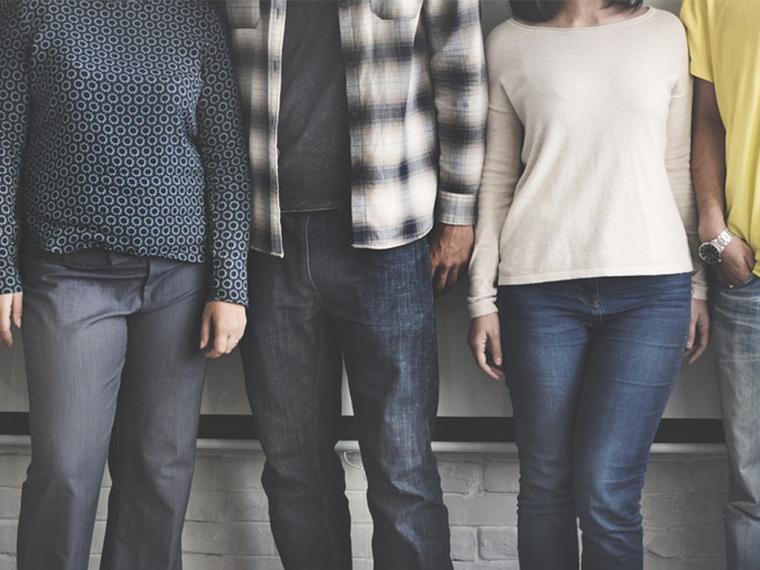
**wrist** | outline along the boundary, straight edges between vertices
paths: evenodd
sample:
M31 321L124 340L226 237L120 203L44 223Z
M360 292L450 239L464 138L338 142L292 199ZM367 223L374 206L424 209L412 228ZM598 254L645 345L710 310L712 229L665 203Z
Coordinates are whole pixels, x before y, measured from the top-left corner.
M722 212L710 215L705 215L701 216L698 231L699 237L701 242L706 242L715 239L723 230L727 229L727 224Z

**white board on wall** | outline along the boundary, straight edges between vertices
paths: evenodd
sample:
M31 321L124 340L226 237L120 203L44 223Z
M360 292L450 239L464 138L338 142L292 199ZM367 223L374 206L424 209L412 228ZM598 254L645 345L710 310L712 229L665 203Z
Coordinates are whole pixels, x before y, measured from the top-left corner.
M439 410L440 416L490 417L511 415L511 410L505 386L485 378L475 367L465 342L468 324L465 302L466 284L462 283L448 295L438 301L438 323L441 378L441 399ZM718 395L715 381L713 357L707 354L699 364L682 372L665 416L677 418L719 418ZM220 361L213 362L210 367L202 412L209 414L249 414L238 354ZM0 350L0 411L26 411L27 403L21 347L17 346L13 351ZM484 25L486 32L508 17L507 0L483 0ZM675 0L663 0L651 4L673 11L678 11L679 2ZM344 405L346 413L350 413L350 401L344 388Z

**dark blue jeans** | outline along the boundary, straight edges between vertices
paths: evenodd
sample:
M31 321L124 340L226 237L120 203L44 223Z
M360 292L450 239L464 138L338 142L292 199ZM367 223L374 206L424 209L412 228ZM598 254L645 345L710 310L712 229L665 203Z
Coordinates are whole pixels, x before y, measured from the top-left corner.
M589 279L499 288L499 301L505 372L514 408L521 477L518 504L519 557L522 570L569 570L578 568L577 518L583 532L583 570L642 570L643 558L640 500L649 450L681 363L690 319L690 286L688 274L666 276Z
M346 366L368 486L368 503L374 522L373 551L377 570L446 570L452 567L449 557L449 533L436 464L430 445L438 398L437 354L429 252L426 240L386 251L352 249L348 215L335 211L285 215L283 219L285 259L253 253L249 261L252 306L247 332L241 346L249 396L260 439L268 460L262 480L269 499L271 524L283 564L287 570L351 570L350 524L343 470L335 449L341 412L342 361Z

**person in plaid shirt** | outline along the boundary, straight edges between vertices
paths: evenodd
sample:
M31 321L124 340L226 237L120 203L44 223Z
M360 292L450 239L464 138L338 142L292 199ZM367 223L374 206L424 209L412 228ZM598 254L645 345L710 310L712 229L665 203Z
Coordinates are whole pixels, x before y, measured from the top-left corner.
M430 440L439 397L433 288L443 291L456 283L471 254L478 187L483 164L487 91L479 0L218 0L229 21L243 100L248 113L250 157L254 189L253 251L249 261L251 305L248 330L241 346L249 396L260 440L268 458L263 477L275 538L285 569L351 569L350 523L342 466L334 450L340 418L342 362L347 371L369 490L368 499L373 520L375 568L450 570L448 520Z

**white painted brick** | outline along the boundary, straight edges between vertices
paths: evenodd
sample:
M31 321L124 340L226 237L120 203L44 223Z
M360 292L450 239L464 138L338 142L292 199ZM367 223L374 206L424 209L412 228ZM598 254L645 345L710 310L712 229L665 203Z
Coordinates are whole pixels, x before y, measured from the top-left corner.
M199 453L185 536L185 570L282 570L267 521L266 497L259 483L264 462L263 453L204 450ZM724 457L670 456L652 459L642 504L645 517L646 570L725 570L721 512L726 501L727 469ZM517 570L515 536L518 465L512 455L483 454L447 455L438 458L452 523L452 552L456 570ZM29 460L28 449L0 448L0 570L15 570L16 520L21 487ZM361 470L344 465L353 526L354 570L372 570L371 521L365 500L366 484ZM105 527L109 478L105 474L92 547L92 570L97 570ZM361 465L361 457L353 452L347 459L354 465Z
M645 570L726 570L726 565L724 559L680 559L676 560L663 558L647 553L645 556L644 566Z
M363 464L360 455L355 453L343 454L342 459L345 474L346 488L349 490L366 491L367 485L366 475L363 469Z
M473 561L477 559L478 542L477 537L477 530L472 527L458 527L456 526L451 528L451 556L453 560L462 561Z
M723 525L717 524L705 525L691 526L683 530L685 541L685 547L684 556L690 558L696 558L721 557L725 551L725 535Z
M233 522L268 522L268 503L264 491L260 489L249 489L233 491L211 490L202 490L196 489L191 495L186 519L189 521L208 522L228 521Z
M184 570L283 570L283 566L278 557L232 557L194 554L188 555L183 555L183 564Z
M689 462L690 488L691 492L727 493L729 481L729 472L727 462L725 458L715 458L711 459L694 461Z
M444 499L449 510L450 522L454 525L478 525L511 526L516 526L516 496L505 494L492 494L468 496L456 494L445 494Z
M696 520L701 524L720 522L725 496L718 494L652 494L643 496L642 509L646 525L665 527L694 524Z
M26 476L26 471L30 461L30 455L26 452L4 452L0 449L0 486L20 487L24 481Z
M485 561L473 562L454 562L454 570L519 570L519 562L515 560L513 561L505 561L489 562Z
M684 548L684 541L680 531L672 529L648 529L645 534L644 539L644 545L645 551L662 558L671 559L680 557Z
M204 521L211 522L228 520L228 492L220 490L200 489L196 489L191 493L186 516L186 520L191 521Z
M183 536L183 543L185 552L238 556L273 556L277 553L273 538L268 523L219 523L195 522L191 521L186 524Z
M479 491L482 485L483 471L483 466L481 462L467 461L461 461L457 462L450 460L438 462L438 466L441 477L442 488L444 493L452 493L473 494Z
M16 534L17 525L15 520L0 520L0 554L15 554L16 550Z
M96 516L96 520L105 521L107 517L108 509L108 503L110 488L104 486L101 490L98 501Z
M0 554L0 570L16 570L16 559L14 555Z
M371 515L367 504L365 491L347 491L346 494L349 500L349 506L352 522L357 523L371 523L372 521Z
M651 460L647 469L644 489L644 493L654 493L683 492L688 489L688 468L685 462L681 461L673 461Z
M6 487L0 487L0 519L16 519L19 513L21 493L20 488Z
M358 558L368 558L372 557L372 534L373 530L371 525L357 524L353 525L351 530L352 552L353 557Z
M263 454L257 452L248 454L232 453L226 453L221 457L199 458L196 462L196 467L194 476L193 487L199 489L235 490L261 487L261 479L264 463Z
M517 529L514 527L484 527L479 529L478 533L479 541L479 550L480 558L490 561L516 559L517 557Z
M226 514L229 521L249 521L260 522L269 520L268 509L268 501L265 492L260 489L249 489L245 490L227 492Z
M99 555L102 551L105 536L106 526L105 521L96 521L93 531L93 538L91 544L91 555Z
M485 467L484 480L484 490L488 492L507 493L519 493L519 464L515 461L510 462L488 462Z

